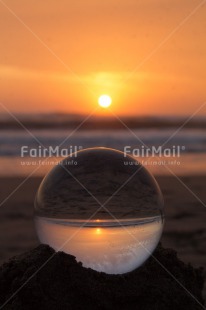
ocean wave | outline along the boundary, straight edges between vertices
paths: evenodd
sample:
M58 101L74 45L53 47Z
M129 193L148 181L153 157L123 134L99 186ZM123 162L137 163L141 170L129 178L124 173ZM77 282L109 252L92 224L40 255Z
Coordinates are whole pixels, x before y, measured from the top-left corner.
M28 146L28 149L37 148L41 146L46 148L50 147L54 148L62 143L61 148L69 148L72 146L78 146L82 148L85 148L101 146L123 150L125 146L129 146L132 148L141 148L143 145L149 148L164 145L163 149L167 148L171 148L178 145L184 148L184 153L202 153L206 152L206 130L194 130L186 129L176 132L172 129L162 130L143 129L139 130L133 130L132 133L128 131L120 130L107 131L101 130L95 131L87 130L73 133L71 130L50 130L34 130L30 132L20 131L5 130L0 133L0 156L21 156L21 150L22 146Z

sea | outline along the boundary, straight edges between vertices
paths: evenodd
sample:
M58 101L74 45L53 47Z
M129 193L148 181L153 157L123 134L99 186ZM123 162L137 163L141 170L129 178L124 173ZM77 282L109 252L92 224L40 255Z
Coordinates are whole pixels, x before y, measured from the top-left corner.
M49 128L15 129L7 127L0 129L0 177L33 176L43 176L65 156L65 148L69 154L74 151L94 147L104 147L116 149L123 151L127 150L127 154L134 156L154 175L168 175L172 173L179 175L199 175L205 173L206 163L206 128L183 128L179 130L173 126L165 127L163 128L134 128L130 130L124 129L100 129L96 130L92 129L76 130L69 128ZM54 148L60 145L60 150L64 149L64 154L53 154L47 159L39 153L35 154L35 150ZM146 157L145 150L154 150L162 146L162 152L166 150L164 154L153 154L149 151Z

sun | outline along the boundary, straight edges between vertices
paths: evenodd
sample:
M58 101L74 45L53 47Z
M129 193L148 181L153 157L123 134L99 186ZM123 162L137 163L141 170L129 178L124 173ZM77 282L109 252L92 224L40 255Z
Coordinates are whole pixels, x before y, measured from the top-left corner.
M99 106L101 106L103 108L107 108L111 105L112 101L111 97L107 95L101 95L98 100Z
M101 229L99 228L96 229L96 234L99 234L97 235L101 234Z

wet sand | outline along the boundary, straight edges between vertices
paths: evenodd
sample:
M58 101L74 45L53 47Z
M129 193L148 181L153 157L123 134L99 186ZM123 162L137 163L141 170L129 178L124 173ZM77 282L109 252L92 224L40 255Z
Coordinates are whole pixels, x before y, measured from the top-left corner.
M205 257L206 253L206 208L201 201L206 205L206 192L205 188L206 176L187 176L181 177L182 182L194 193L194 195L179 182L175 177L169 176L158 176L156 178L162 190L165 201L165 225L161 241L164 247L169 247L175 249L181 259L185 262L189 262L196 267L201 266L206 267L206 261ZM33 203L36 192L42 178L31 178L26 181L20 186L24 179L22 178L0 178L0 243L0 263L6 261L13 256L22 253L35 247L39 244L34 227L33 214Z

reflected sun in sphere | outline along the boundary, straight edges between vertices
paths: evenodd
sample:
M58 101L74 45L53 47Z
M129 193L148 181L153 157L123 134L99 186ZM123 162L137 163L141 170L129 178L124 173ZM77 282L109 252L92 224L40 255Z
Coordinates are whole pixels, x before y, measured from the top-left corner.
M101 106L103 108L107 108L111 105L112 101L111 97L107 95L101 95L98 100L99 106Z
M101 229L99 228L96 229L96 234L101 234Z

